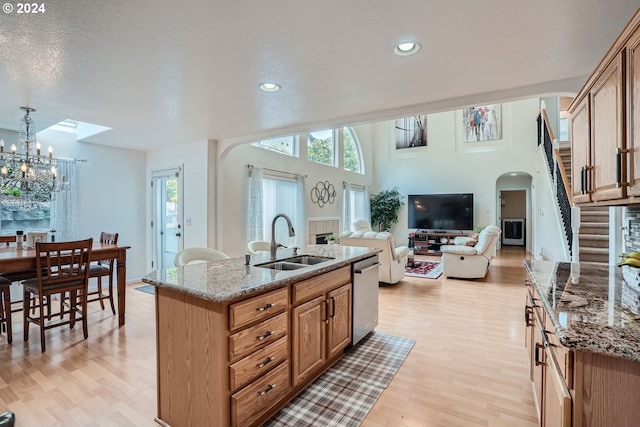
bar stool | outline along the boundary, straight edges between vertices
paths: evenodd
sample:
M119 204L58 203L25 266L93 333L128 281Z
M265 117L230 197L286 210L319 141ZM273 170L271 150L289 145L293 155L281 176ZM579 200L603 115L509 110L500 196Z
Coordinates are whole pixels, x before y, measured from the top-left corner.
M0 333L6 331L7 333L7 341L10 345L12 342L12 319L11 312L10 289L11 281L1 276L0 277Z

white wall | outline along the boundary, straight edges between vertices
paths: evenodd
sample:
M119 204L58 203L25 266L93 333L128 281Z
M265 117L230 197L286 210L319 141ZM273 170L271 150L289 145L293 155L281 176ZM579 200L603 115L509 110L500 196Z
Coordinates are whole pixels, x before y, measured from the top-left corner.
M536 259L570 262L570 257L564 245L564 231L558 209L557 204L551 183L549 170L546 161L544 150L541 146L533 158L535 169L533 176L532 190L533 196L533 225L534 229L532 253Z
M429 114L427 118L427 146L403 150L395 150L393 139L393 121L377 123L375 127L375 191L398 186L402 195L432 193L474 193L474 223L476 227L497 223L496 181L502 175L511 171L527 173L533 177L535 170L534 158L537 148L537 125L536 118L539 112L539 98L502 103L502 139L478 143L465 143L462 138L463 126L461 110ZM399 213L399 222L392 230L397 244L408 244L407 211L406 204Z
M343 170L342 167L333 167L311 162L306 160L306 136L301 137L299 158L295 158L252 146L248 143L227 147L223 150L219 159L219 192L218 199L222 205L218 234L219 249L232 256L242 256L247 250L246 222L247 218L247 191L248 177L247 164L306 176L306 210L308 218L340 217L342 211L343 181L363 185L371 185L373 179L371 174L372 168L373 130L370 125L353 127L361 145L365 162L365 175L355 173ZM328 204L321 208L310 200L310 190L317 182L328 180L336 189L336 197L333 204Z
M115 232L119 233L119 244L132 246L127 252L127 282L134 282L146 274L145 263L146 251L144 229L145 172L146 152L114 148L75 141L75 134L51 130L38 132L38 139L44 148L53 145L55 157L80 159L88 161L77 163L78 181L78 236L98 238L101 231Z
M176 167L182 167L184 191L183 199L183 241L184 247L208 247L208 229L209 217L208 200L213 191L213 186L209 186L209 171L214 169L214 165L209 166L209 141L203 140L154 150L147 153L145 186L146 192L145 200L146 204L144 216L146 220L145 226L147 255L146 260L146 271L151 272L152 250L151 245L152 239L150 226L152 203L152 194L150 190L151 175L154 170L161 170Z

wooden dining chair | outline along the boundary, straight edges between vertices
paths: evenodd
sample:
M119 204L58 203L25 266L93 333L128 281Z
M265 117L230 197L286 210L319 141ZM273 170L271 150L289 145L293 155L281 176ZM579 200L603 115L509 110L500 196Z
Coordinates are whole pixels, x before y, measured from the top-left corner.
M41 347L42 352L46 351L45 336L45 330L69 324L72 329L77 321L82 321L84 339L88 338L87 316L87 291L90 263L90 258L93 240L89 238L84 240L52 243L36 242L36 256L37 278L22 281L24 292L23 301L24 341L28 341L30 323L36 323L40 328ZM45 316L44 309L47 300L51 300L51 295L60 295L60 301L64 301L66 294L70 294L68 307L64 304L60 303L60 311L61 319L50 320L50 316ZM38 310L37 315L30 313L31 297L36 297ZM65 314L69 315L69 319L64 319ZM48 310L52 309L49 303ZM79 299L80 309L77 305Z
M91 264L89 271L89 278L97 278L97 290L91 291L87 294L87 303L99 301L102 310L104 310L104 300L108 299L110 303L113 314L116 314L113 296L114 258L107 260L102 260ZM118 238L118 233L113 233L101 232L99 242L106 244L117 244ZM108 277L108 294L103 293L102 280L104 277Z
M12 325L10 293L10 286L12 282L4 277L0 276L0 333L7 331L7 341L10 345L12 342Z

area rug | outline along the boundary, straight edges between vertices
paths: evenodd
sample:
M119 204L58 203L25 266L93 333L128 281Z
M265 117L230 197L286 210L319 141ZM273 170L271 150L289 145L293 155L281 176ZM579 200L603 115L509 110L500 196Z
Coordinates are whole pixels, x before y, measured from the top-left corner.
M151 285L144 285L134 288L134 289L139 291L151 294L155 294L155 286Z
M405 267L405 276L418 277L432 279L436 279L441 276L443 271L442 264L440 261L416 261L413 268L409 267Z
M271 427L297 426L352 427L359 426L384 390L389 384L413 347L415 340L374 331L353 348L349 349L343 358L304 390L268 421L263 425Z

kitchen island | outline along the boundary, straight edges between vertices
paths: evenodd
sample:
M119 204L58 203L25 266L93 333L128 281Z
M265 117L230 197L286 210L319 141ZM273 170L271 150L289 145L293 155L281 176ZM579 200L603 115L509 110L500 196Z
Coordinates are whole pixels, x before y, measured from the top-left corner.
M541 426L624 426L637 425L640 418L640 315L636 314L637 306L628 296L629 284L623 279L620 267L595 263L571 263L531 260L526 260L525 265L528 275L525 307L526 345L530 361L530 376Z
M157 423L174 427L199 425L234 426L252 426L261 424L341 357L346 347L351 343L352 301L352 264L374 256L381 250L376 249L331 245L306 246L300 255L313 255L318 263L291 270L279 270L256 266L269 262L269 254L253 255L249 266L243 257L154 271L142 280L156 287L156 324L158 411ZM278 259L289 259L294 255L291 249L278 250Z

